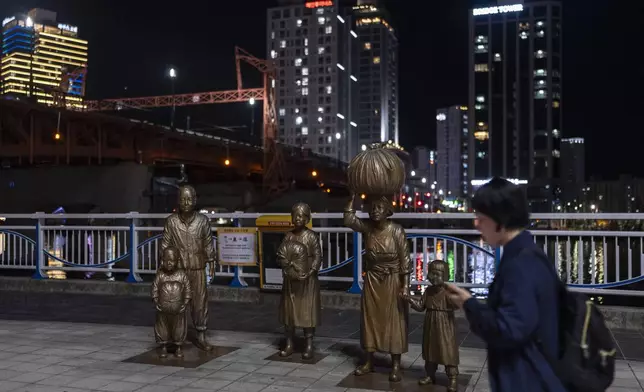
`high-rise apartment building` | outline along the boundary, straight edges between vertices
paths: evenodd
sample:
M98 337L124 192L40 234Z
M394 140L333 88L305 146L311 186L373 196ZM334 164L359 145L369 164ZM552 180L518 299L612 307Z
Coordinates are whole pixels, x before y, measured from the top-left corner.
M356 34L341 13L340 5L331 1L291 1L280 1L280 6L268 10L267 31L267 50L269 58L273 59L278 68L276 91L279 127L278 138L280 142L309 149L313 152L346 161L358 150L356 112L357 101L354 95L357 90L355 65L351 63L351 46L357 44Z
M567 202L575 200L580 200L582 189L585 183L585 147L583 138L563 138L561 141L561 183L563 195L563 201Z
M399 144L399 137L398 124L399 120L398 109L398 41L393 28L389 23L391 19L386 11L377 0L358 0L358 4L353 7L351 15L357 36L358 45L353 46L359 89L357 95L359 106L357 121L358 125L358 144L367 144L392 140L395 144Z
M550 182L558 177L562 122L562 77L561 32L562 14L561 3L554 1L537 1L524 3L520 0L512 1L499 1L499 5L471 10L469 25L470 70L469 86L469 172L472 179L482 179L499 176L530 180L530 184L546 189L550 187Z
M469 133L468 126L469 122L468 117L468 107L457 105L451 107L437 110L436 120L437 122L437 177L438 187L446 193L456 197L467 197L470 187L470 177L468 169L469 164L468 159ZM478 133L477 138L484 137Z
M27 96L40 103L63 105L69 107L81 108L85 90L85 79L88 57L88 41L78 38L78 27L56 22L56 12L40 9L33 9L26 15L18 15L5 18L2 23L2 58L0 62L0 90L2 94L16 97Z
M382 14L374 1L359 0L354 7L342 8L339 1L326 0L322 1L281 0L278 7L267 10L267 54L277 65L276 94L279 126L278 137L280 142L305 148L346 162L359 152L363 145L391 140L398 145L397 127L396 80L389 78L393 68L397 68L397 53L393 31L384 18L375 16Z

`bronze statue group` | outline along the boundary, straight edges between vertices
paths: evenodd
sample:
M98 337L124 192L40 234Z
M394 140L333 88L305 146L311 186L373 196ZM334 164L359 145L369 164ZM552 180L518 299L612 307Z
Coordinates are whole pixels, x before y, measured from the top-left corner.
M419 380L420 385L434 383L438 365L444 365L448 378L448 391L453 392L457 390L459 356L454 323L454 308L442 284L448 280L448 268L446 263L438 260L428 264L427 276L431 284L420 299L414 299L409 293L409 277L413 267L404 228L387 218L393 214L392 198L403 186L405 174L401 160L387 149L372 149L358 154L350 164L348 175L352 197L344 211L344 225L364 235L364 284L361 305L361 344L367 359L354 370L355 376L364 376L374 371L374 352L390 354L392 365L389 379L392 383L402 380L401 356L408 351L408 329L409 305L416 310L425 312L422 352L427 376ZM206 337L208 314L206 280L206 264L210 264L210 271L214 271L216 257L208 217L195 211L196 199L195 189L190 186L182 186L179 191L179 210L168 217L164 228L162 246L162 264L153 283L152 294L157 311L155 330L156 341L161 347L160 357L167 357L167 345L176 345L175 356L182 357L181 347L186 338L187 314L190 313L198 334L196 344L201 350L213 350ZM310 207L304 203L297 203L292 207L291 216L293 227L285 236L278 250L277 260L283 271L283 285L279 311L279 321L284 325L286 340L279 353L284 358L293 354L295 329L303 328L306 344L301 355L304 360L314 357L313 339L316 327L320 325L320 287L318 275L321 265L321 246L317 234L306 226L312 217ZM357 193L367 194L369 219L359 219L353 207Z

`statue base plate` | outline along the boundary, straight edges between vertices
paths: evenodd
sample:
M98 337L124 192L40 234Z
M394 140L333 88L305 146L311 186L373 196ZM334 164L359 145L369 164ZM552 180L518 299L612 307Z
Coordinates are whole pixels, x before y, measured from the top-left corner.
M337 386L343 388L353 388L363 390L392 391L397 392L445 392L448 380L446 375L438 372L436 376L436 384L419 385L418 380L426 375L423 370L411 369L403 369L401 382L393 383L388 380L390 368L380 367L376 367L375 372L360 376L356 376L352 373L343 379ZM468 384L472 376L468 374L460 374L458 377L458 392L465 392Z
M214 350L207 352L199 349L190 343L183 346L184 358L178 358L174 356L174 346L168 346L168 354L167 358L159 358L160 349L156 348L130 358L123 360L124 363L135 363L162 366L170 366L188 368L196 368L201 365L217 358L235 351L239 349L238 347L214 346Z

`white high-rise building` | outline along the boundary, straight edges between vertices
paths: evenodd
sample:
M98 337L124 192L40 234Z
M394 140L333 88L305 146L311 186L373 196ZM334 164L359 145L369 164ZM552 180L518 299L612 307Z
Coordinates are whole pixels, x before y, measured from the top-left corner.
M438 186L453 197L464 197L468 196L470 180L468 174L468 120L467 107L457 105L451 107L437 110L436 121L437 119L437 178Z
M377 0L358 0L353 7L342 8L339 1L323 0L317 1L281 0L279 6L268 10L267 19L267 56L275 61L277 68L276 94L279 126L278 137L280 142L309 149L313 152L346 161L361 151L363 145L391 141L398 145L397 66L397 40L382 8L378 8Z
M279 127L278 140L283 143L309 149L313 152L347 161L361 148L357 143L357 114L352 106L358 102L352 95L357 89L351 58L351 45L357 43L355 33L342 15L340 5L332 1L295 1L282 0L279 6L268 10L267 21L267 56L274 60L277 67L276 93Z

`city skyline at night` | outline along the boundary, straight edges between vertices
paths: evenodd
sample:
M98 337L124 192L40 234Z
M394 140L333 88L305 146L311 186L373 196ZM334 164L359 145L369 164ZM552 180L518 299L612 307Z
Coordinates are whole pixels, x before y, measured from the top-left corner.
M218 16L195 13L204 3L195 1L173 10L152 7L150 2L131 3L129 10L106 1L101 19L91 12L97 8L80 1L71 1L64 4L46 0L25 2L9 0L0 5L0 12L3 17L39 7L56 11L62 20L79 26L84 38L92 43L86 93L88 99L169 94L169 83L164 76L169 64L176 65L179 73L177 92L194 92L232 88L234 79L232 47L239 45L261 57L265 54L266 31L266 10L278 2L252 2L244 4L233 4L221 9ZM617 7L608 3L587 4L583 2L564 0L562 11L564 21L567 15L575 15L563 27L563 72L565 76L565 104L562 131L562 137L585 137L588 156L600 156L601 152L624 150L608 161L588 160L586 172L590 175L616 176L622 173L639 174L642 169L628 164L628 157L635 154L635 143L623 144L634 125L634 112L618 110L636 101L635 91L641 78L627 61L629 41L633 35L627 32L635 26L625 22L617 26L611 24L609 16L618 12ZM400 144L409 149L421 144L435 149L435 109L467 102L468 44L468 15L471 8L490 3L459 1L427 7L421 4L411 7L384 0L384 5L391 14L391 23L398 35L400 56L399 121ZM231 107L231 110L196 108L188 114L196 121L214 122L207 117L211 113L217 117L216 125L237 125L232 116L250 118L247 107ZM599 47L611 53L610 59L599 56L589 60L593 53L600 53ZM171 35L161 26L178 25ZM178 122L185 121L186 114L178 110ZM259 77L251 74L246 84L250 85ZM206 28L205 21L215 19L219 22ZM598 77L593 69L603 69L602 78ZM632 78L634 83L623 83L624 78ZM145 56L140 55L141 48L145 48Z

